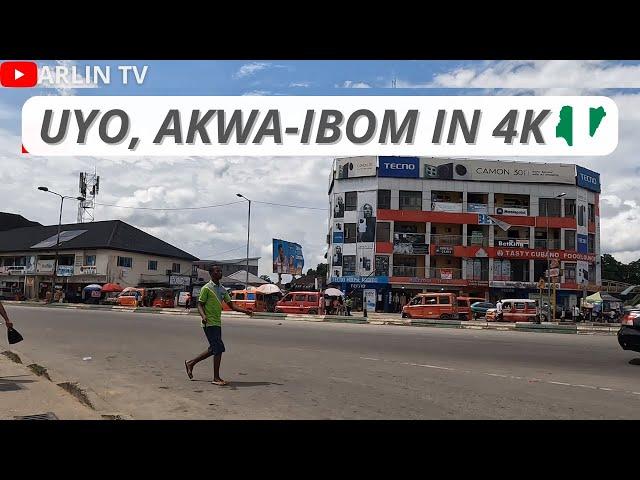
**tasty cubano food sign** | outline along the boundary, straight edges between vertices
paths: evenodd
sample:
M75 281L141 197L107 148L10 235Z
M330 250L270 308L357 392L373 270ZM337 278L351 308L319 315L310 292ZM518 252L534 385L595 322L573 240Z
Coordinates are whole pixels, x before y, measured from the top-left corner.
M192 97L52 96L36 96L27 100L22 109L22 139L25 150L33 155L114 155L118 156L229 155L325 155L333 156L398 155L471 156L506 155L560 156L607 155L615 150L618 140L618 110L614 100L601 96L562 97L508 96L389 97L353 96ZM537 176L536 172L523 169L522 176ZM486 175L475 170L474 175Z

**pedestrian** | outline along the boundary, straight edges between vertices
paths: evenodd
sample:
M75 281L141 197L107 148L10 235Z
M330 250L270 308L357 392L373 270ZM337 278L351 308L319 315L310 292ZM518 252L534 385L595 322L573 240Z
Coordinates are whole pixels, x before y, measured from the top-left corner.
M189 378L193 379L193 368L199 362L213 356L214 372L213 384L221 386L227 385L226 381L220 377L220 367L222 355L225 350L221 330L221 317L224 301L232 310L251 315L250 311L235 304L224 287L219 283L222 276L222 267L214 264L209 270L211 280L202 287L198 301L198 311L201 317L201 323L209 344L209 348L193 359L185 362L186 371Z
M12 329L13 325L1 301L0 303L0 316L4 319L7 330Z
M187 292L185 299L185 308L188 314L190 312L192 297L190 292Z
M351 297L347 297L346 302L345 300L346 314L347 316L351 316L351 310L353 303Z
M496 320L498 321L502 321L503 317L503 304L501 299L499 299L496 304Z

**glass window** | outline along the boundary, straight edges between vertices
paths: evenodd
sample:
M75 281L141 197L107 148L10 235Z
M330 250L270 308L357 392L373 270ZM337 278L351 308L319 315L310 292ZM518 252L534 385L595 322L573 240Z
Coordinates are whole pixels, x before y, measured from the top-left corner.
M308 295L307 297L307 301L310 302L315 302L317 301L317 297L313 295Z
M172 273L180 273L180 269L181 269L180 263L173 263L172 266Z
M422 191L399 191L399 206L400 210L422 210Z
M382 209L391 209L391 190L378 190L377 204L377 208Z
M235 296L235 300L244 300L245 298L245 294L243 293L236 293Z
M588 234L588 253L592 253L591 254L595 253L595 235L593 234Z
M441 296L440 295L438 304L450 304L451 302L449 297L447 296Z
M96 255L87 255L89 256L85 256L85 261L84 265L87 266L95 266L96 264Z
M566 230L565 233L565 249L573 251L576 250L576 231L574 230Z
M348 211L356 211L357 209L357 192L346 192L345 195L345 210Z
M256 298L256 297L255 293L251 293L247 294L247 299L250 300L255 300Z
M410 301L410 305L418 305L422 304L422 301L423 297L415 297Z
M302 295L298 294L294 296L294 301L299 302L304 302L306 298L306 295Z
M132 257L122 257L118 256L117 259L117 266L120 267L128 268L132 268Z
M376 240L379 242L391 242L390 233L390 222L376 222Z
M435 305L437 302L437 298L435 297L425 297L425 301L424 303L428 305Z
M356 225L355 223L345 223L344 226L344 243L356 243L357 234Z
M588 216L589 222L595 222L595 205L590 203L588 205Z
M343 273L342 271L343 276L355 275L356 265L356 255L343 255Z
M156 271L158 268L158 261L154 260L149 260L148 263L148 270L152 271Z
M566 263L564 269L565 282L566 281L575 281L576 279L576 264L574 263Z
M557 198L539 198L539 216L557 217L561 217L561 199Z
M564 202L564 208L565 212L564 213L565 217L575 217L576 215L576 200L574 199L565 199Z

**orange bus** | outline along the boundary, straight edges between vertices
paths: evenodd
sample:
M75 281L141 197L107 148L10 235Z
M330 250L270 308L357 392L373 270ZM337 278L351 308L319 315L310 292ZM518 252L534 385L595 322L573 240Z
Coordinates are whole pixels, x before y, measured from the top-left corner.
M452 293L421 293L411 299L409 303L402 308L402 318L430 319L458 319L459 315L458 304L456 295Z

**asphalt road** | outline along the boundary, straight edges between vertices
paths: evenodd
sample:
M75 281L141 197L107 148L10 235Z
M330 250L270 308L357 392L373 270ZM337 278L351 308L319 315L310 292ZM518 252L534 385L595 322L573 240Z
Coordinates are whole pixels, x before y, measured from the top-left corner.
M640 418L640 354L621 351L615 336L581 335L300 322L227 317L223 321L223 336L227 350L222 361L222 376L232 384L226 387L212 386L212 362L203 362L194 369L195 380L189 382L182 362L207 348L205 338L196 317L118 312L60 310L32 307L8 307L9 313L26 340L14 349L57 373L92 389L117 411L141 419L603 419Z

